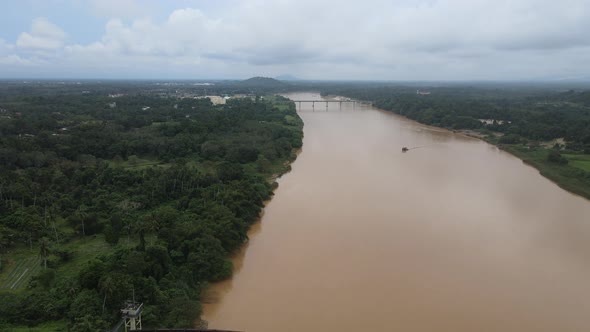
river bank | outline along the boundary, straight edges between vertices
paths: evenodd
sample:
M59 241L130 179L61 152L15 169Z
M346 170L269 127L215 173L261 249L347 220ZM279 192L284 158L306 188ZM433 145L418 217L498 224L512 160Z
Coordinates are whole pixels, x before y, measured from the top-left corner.
M576 160L581 156L589 158L582 158L581 162L577 168L568 164L558 164L554 162L548 161L548 155L553 149L544 145L540 142L528 142L525 144L503 144L498 142L503 137L501 133L494 132L490 134L475 130L460 130L458 132L468 136L482 140L499 148L509 153L522 160L522 162L538 170L541 175L550 180L561 188L569 192L583 197L590 200L590 174L585 169L590 170L590 156L581 154L564 154L567 160Z
M502 143L502 138L504 134L483 129L456 130L449 128L438 126L415 119L409 118L394 110L382 109L385 111L394 113L400 115L417 122L423 124L460 133L470 137L476 138L493 145L511 154L520 159L526 164L531 166L538 170L541 175L550 180L561 188L569 192L583 197L590 200L590 155L566 150L556 150L543 144L543 142L527 140L521 139L513 144ZM568 162L566 163L558 163L549 161L548 156L551 151L558 151Z
M574 194L578 195L590 200L590 173L579 168L567 165L562 165L551 162L547 160L547 156L550 150L542 148L530 148L526 145L517 145L495 144L492 140L483 139L488 143L493 144L519 158L526 164L531 166L538 170L540 174L550 180L563 189ZM572 154L566 159L575 158L578 156L588 156L586 155L576 155Z

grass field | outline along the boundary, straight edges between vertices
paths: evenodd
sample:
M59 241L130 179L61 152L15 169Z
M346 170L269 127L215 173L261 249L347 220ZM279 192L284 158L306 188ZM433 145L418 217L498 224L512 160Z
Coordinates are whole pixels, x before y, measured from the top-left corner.
M42 270L42 266L41 259L38 255L37 251L26 248L17 248L12 253L3 255L3 260L5 265L0 275L0 291L17 291L25 289L30 279ZM56 273L62 276L75 276L83 266L85 262L115 249L105 242L103 234L95 236L88 236L84 238L77 239L65 244L60 248L73 252L73 258L68 262L60 264L56 269ZM128 241L127 237L122 237L118 245L124 247L137 245L137 240L134 236ZM147 236L148 241L151 241L153 236Z
M50 322L33 327L0 327L0 331L5 332L56 332L67 331L67 327L65 322L61 321L55 322Z
M577 168L581 169L587 172L590 172L590 155L565 154L563 156L568 159L570 165Z
M25 251L19 252L13 255L4 255L4 264L3 271L0 275L0 290L12 290L10 291L19 290L25 288L32 276L36 275L41 269L41 260L36 253L32 253L29 249Z
M128 161L109 161L110 166L115 167L119 167L127 169L140 169L148 167L156 166L163 167L169 167L169 164L166 164L156 159L146 158L140 158L135 156L131 156Z
M73 252L73 256L72 260L57 267L56 272L57 273L62 276L75 276L84 265L84 262L88 261L102 254L109 252L112 248L109 244L104 241L104 236L102 235L90 236L72 241L64 245L64 249L69 250ZM123 237L119 243L126 243L127 239Z

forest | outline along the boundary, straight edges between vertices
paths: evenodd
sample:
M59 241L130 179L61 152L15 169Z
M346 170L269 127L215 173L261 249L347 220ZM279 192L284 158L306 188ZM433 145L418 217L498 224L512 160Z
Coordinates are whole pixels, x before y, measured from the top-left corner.
M0 140L0 330L49 324L54 331L103 331L119 323L121 306L131 299L144 303L143 327L194 327L201 312L202 291L211 282L228 278L232 272L231 254L248 240L247 230L257 220L276 183L273 179L287 170L302 142L302 122L296 113L294 104L279 96L228 98L226 105L213 105L208 98L185 98L146 91L130 84L125 93L108 97L109 91L121 91L122 86L89 85L68 87L39 85L33 89L9 82L0 89Z

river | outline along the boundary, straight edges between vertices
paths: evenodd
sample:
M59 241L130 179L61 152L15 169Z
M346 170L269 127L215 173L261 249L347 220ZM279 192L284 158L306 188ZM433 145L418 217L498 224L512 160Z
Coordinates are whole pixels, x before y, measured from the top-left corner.
M304 104L300 114L305 124L303 149L289 172L279 179L279 186L259 222L252 229L249 242L235 259L236 270L233 279L213 285L209 296L215 302L204 306L204 316L210 327L251 332L340 331L364 331L541 332L590 331L590 202L563 190L515 157L485 142L441 129L430 127L372 107L337 103L325 108L325 104L316 104L314 113L310 104ZM289 94L291 99L321 99L317 93ZM420 148L402 153L403 146Z

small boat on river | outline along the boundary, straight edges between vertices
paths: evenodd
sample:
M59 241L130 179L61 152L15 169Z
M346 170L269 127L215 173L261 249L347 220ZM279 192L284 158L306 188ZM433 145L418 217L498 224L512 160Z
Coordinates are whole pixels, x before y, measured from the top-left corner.
M407 147L403 147L402 150L402 152L407 152L409 149Z

